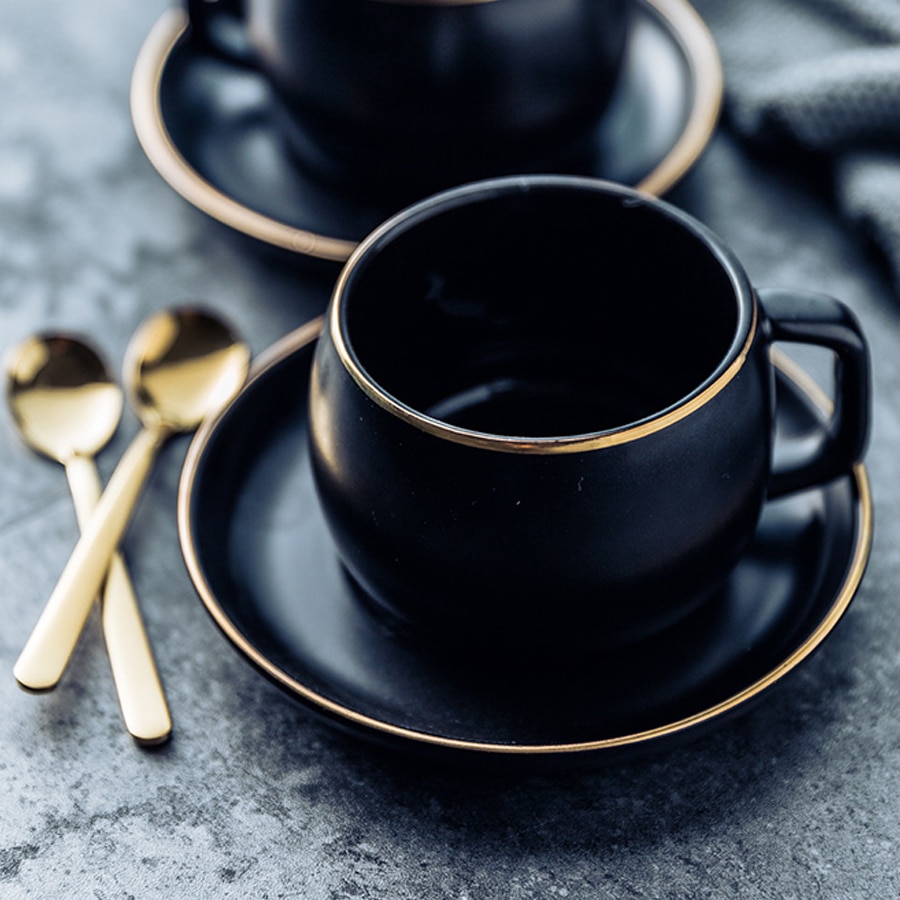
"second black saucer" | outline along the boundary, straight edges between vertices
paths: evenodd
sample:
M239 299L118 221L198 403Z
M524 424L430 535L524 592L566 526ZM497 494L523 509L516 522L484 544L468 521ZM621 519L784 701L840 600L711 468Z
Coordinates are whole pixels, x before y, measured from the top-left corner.
M131 92L132 115L137 135L148 157L169 185L198 209L252 239L302 255L337 261L345 260L360 239L397 209L384 209L316 181L291 159L273 118L269 88L259 75L206 56L192 43L185 13L176 8L163 15L147 38L134 67ZM634 25L617 91L592 138L594 146L582 173L626 184L656 195L666 192L691 168L707 144L716 125L721 102L722 74L716 47L706 26L685 0L634 0Z

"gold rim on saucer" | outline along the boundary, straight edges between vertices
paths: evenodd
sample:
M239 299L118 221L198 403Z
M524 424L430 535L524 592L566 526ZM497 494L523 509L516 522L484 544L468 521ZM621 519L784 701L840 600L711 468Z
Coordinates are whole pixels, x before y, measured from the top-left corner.
M228 409L203 425L189 447L178 490L178 528L182 552L192 582L209 615L233 646L271 681L327 717L384 738L398 739L420 747L513 757L558 757L624 749L634 750L682 734L738 711L783 679L816 651L846 612L862 580L871 549L873 509L868 476L864 463L857 463L850 473L856 496L856 526L847 566L830 606L807 638L768 672L724 700L695 713L652 728L594 740L554 743L515 744L448 737L385 721L332 700L292 676L258 649L229 617L206 578L192 534L192 499L196 475L207 448ZM323 322L322 315L290 333L268 349L256 362L244 391L293 354L301 351L317 339ZM831 400L807 372L789 357L775 348L772 362L823 415L831 415Z
M341 263L349 257L358 243L294 227L248 207L225 194L196 171L181 153L170 135L163 116L160 95L163 73L170 56L188 29L187 13L179 7L165 12L152 28L138 54L132 76L130 98L132 121L139 141L149 161L168 184L189 203L212 218L256 240L291 252ZM722 100L723 78L721 63L715 42L705 23L686 0L635 0L665 24L684 54L693 82L691 105L684 127L666 156L634 188L657 197L675 185L693 166L711 138L717 123Z

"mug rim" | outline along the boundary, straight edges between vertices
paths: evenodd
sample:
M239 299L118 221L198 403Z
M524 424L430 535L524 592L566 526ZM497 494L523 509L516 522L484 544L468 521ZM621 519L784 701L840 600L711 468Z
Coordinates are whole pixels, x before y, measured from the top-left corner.
M745 272L733 253L702 223L668 203L624 185L590 177L558 175L524 175L481 180L439 192L396 213L371 232L356 248L341 270L333 290L326 325L340 361L355 383L373 402L393 416L429 434L454 443L503 452L539 455L583 452L632 442L666 429L706 405L734 380L745 364L760 326L759 302ZM594 193L617 196L633 204L649 208L687 230L703 244L728 278L737 307L737 321L729 348L713 371L701 382L675 402L643 418L616 427L577 434L542 436L521 436L498 434L463 427L432 417L397 398L372 377L354 352L344 313L349 278L361 263L381 245L422 221L467 203L472 199L531 192L536 189L586 190Z

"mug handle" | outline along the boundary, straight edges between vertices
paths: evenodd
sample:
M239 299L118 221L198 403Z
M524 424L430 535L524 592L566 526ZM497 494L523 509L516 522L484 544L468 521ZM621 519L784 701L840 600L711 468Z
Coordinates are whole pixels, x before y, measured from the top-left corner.
M817 345L831 350L835 356L835 401L832 415L815 447L801 446L773 471L768 492L770 498L821 484L846 473L862 458L868 437L870 412L870 368L867 344L857 319L845 305L827 295L799 291L770 289L756 291L768 318L770 343L779 341Z
M199 49L217 58L243 68L253 68L255 64L254 53L246 35L245 24L245 0L186 0L186 6L190 27L191 38Z

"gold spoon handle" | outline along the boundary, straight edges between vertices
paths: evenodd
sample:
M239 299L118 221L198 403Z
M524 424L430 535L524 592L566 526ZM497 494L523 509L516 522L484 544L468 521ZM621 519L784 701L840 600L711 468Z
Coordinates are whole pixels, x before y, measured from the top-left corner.
M137 743L151 745L164 742L171 735L171 719L164 693L131 580L122 556L116 551L111 559L101 600L101 614L103 631L122 714L127 729ZM66 463L66 471L80 528L85 528L101 496L101 481L94 461L89 457L75 456Z
M56 686L70 658L90 611L91 606L103 583L112 557L122 538L149 473L158 447L168 434L162 427L142 429L127 449L88 521L70 558L15 665L14 676L23 688L36 691L49 690Z

